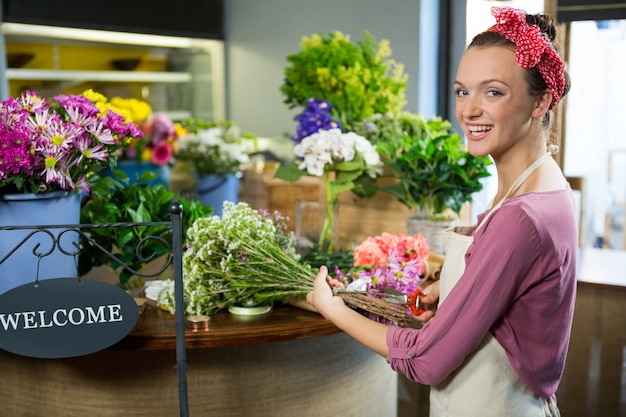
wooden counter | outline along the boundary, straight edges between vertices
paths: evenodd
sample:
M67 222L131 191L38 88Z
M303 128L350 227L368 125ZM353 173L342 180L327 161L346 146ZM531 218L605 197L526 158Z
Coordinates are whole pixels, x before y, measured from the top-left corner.
M563 416L589 417L626 417L626 252L617 250L584 248L580 250L579 258L577 296L570 344L565 371L557 396L560 411Z
M594 284L612 287L615 289L622 289L626 290L626 251L605 249L589 248L584 248L580 250L578 260L578 282L584 285L589 284Z
M187 348L209 348L304 339L333 334L341 331L319 314L288 306L278 304L274 306L270 313L256 316L240 316L222 312L209 318L209 330L187 330L185 336ZM173 315L152 305L147 305L144 313L140 315L134 330L123 340L111 349L135 349L150 350L175 349L175 321Z
M313 417L326 416L395 417L397 413L397 376L382 357L365 348L317 314L288 306L275 306L272 312L259 316L234 316L226 312L211 318L209 331L186 331L187 380L190 417ZM132 333L111 348L82 357L49 360L22 357L0 350L0 389L2 400L0 415L15 417L82 417L87 416L110 417L174 417L179 415L178 385L175 349L174 316L148 305Z

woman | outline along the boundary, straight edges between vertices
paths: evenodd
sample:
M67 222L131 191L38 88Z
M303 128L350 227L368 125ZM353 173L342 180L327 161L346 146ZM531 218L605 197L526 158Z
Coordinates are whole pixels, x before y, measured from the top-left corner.
M498 190L490 209L479 216L477 226L445 231L446 257L439 284L429 288L423 303L438 303L437 309L423 314L418 320L427 321L421 329L389 327L371 321L345 306L340 298L333 296L330 286L339 284L328 278L326 269L322 268L307 299L316 310L363 344L386 358L393 369L420 383L431 385L430 409L433 416L559 416L555 394L563 372L572 323L576 284L575 275L577 236L573 195L561 170L548 151L555 148L548 145L551 111L568 91L569 84L562 59L550 44L555 40L555 26L546 15L529 15L512 8L492 8L497 24L474 38L462 57L454 84L456 92L456 115L467 138L469 151L474 155L491 155L497 168Z

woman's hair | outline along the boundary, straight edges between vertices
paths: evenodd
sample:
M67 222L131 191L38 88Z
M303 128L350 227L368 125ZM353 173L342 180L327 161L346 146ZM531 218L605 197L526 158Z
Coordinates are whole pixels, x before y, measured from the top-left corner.
M548 41L549 46L558 53L556 42L557 31L553 20L550 16L543 14L526 14L526 23L529 25L534 25L538 26L542 34ZM516 46L513 42L507 39L500 33L496 31L485 31L475 36L469 45L468 49L474 47L481 48L502 46L515 50ZM527 83L529 94L533 97L539 97L548 87L542 75L536 66L524 70L524 76ZM570 81L569 76L565 70L565 81L563 91L561 98L565 96L569 91L570 87ZM551 112L549 111L544 115L543 122L544 127L549 127L551 120Z

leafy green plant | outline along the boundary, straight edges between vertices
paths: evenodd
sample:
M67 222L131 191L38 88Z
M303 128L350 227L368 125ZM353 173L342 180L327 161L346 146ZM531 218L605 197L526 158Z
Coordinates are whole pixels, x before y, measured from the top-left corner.
M120 170L114 170L115 177L94 177L91 196L81 210L81 224L162 222L171 221L170 204L176 197L183 207L182 221L183 239L188 228L197 218L211 216L212 208L201 203L178 197L161 184L148 185L148 182L156 178L156 174L149 172L144 173L136 182L130 183L128 176ZM139 271L150 262L168 253L167 247L157 239L147 239L139 246L142 239L152 235L172 244L172 227L157 225L145 226L93 228L86 231L96 243L114 255L123 263L134 270ZM117 261L84 240L82 244L83 248L79 257L79 274L82 276L96 266L109 265L119 276L121 286L126 289L131 285L130 280L134 274Z
M303 37L300 45L303 49L298 53L287 56L287 61L291 64L284 69L284 82L280 89L284 96L284 103L291 108L307 106L307 100L314 98L326 100L332 107L333 119L338 120L344 130L349 130L355 124L377 113L394 112L400 111L406 103L405 92L407 81L403 66L390 58L391 52L388 40L376 41L374 36L365 30L363 40L356 43L351 42L350 37L337 30L326 35L314 34L309 38Z
M469 153L460 136L453 131L451 123L439 117L435 117L427 119L420 115L406 112L399 115L391 115L379 116L368 121L364 126L367 135L375 137L377 148L386 166L398 182L382 189L394 196L410 209L417 209L430 220L445 220L447 209L459 214L464 203L471 201L472 195L484 187L479 179L490 176L487 167L493 163L488 157L475 157Z

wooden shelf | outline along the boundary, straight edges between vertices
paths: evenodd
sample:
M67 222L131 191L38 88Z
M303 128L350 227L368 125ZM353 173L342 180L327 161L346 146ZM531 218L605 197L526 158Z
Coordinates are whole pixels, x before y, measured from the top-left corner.
M122 82L143 82L166 83L186 83L191 81L192 77L190 73L182 72L156 72L134 71L83 71L61 70L23 69L9 69L5 72L8 80L33 80L56 81L84 82L89 81Z

